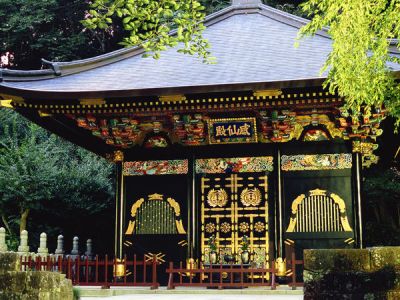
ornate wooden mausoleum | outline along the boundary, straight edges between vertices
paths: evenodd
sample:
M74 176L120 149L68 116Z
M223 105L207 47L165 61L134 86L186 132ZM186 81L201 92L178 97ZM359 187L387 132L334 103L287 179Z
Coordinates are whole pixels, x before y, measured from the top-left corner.
M207 263L209 259L209 240L214 237L220 259L231 254L240 264L243 238L248 239L251 263L262 265L272 258L285 257L294 249L299 256L304 248L359 247L363 242L360 188L360 169L378 161L373 151L377 148L376 139L382 132L379 126L385 111L375 110L371 117L352 117L342 108L343 99L321 88L326 75L318 75L331 47L331 40L323 30L313 37L301 40L298 49L294 44L298 29L308 21L269 7L256 0L234 1L231 6L207 17L204 36L210 40L212 54L217 59L217 64L205 64L198 58L178 53L175 48L164 52L159 60L142 57L143 49L139 47L120 50L94 58L70 62L44 62L45 69L34 71L0 70L0 90L3 106L9 106L32 121L77 144L115 162L118 170L115 215L115 253L117 257L139 253L156 254L159 261L184 261L191 258Z

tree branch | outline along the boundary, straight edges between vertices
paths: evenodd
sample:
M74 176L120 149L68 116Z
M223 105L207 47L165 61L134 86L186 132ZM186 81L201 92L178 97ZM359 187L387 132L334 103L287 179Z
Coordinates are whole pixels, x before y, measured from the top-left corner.
M5 215L2 214L1 216L3 224L4 224L10 235L12 234L12 232L10 228L9 224L5 216Z

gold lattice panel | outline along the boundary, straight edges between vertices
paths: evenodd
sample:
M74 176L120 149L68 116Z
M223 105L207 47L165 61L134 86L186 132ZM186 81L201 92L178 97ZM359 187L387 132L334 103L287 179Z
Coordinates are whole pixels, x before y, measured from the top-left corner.
M209 239L213 234L216 238L220 261L225 254L232 254L240 264L241 243L244 235L248 236L249 242L249 250L251 254L251 261L258 266L264 265L268 260L268 178L265 173L236 173L231 174L208 174L200 176L201 198L201 244L202 262L209 263L209 250L208 243Z

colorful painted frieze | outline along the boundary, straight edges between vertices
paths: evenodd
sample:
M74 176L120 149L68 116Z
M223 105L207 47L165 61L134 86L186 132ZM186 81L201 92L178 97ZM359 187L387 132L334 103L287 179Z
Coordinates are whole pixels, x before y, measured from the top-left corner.
M340 153L342 154L326 154L304 155L294 155L290 156L284 155L281 158L281 169L284 171L292 171L315 170L325 170L344 169L348 169L352 167L352 154Z
M202 174L225 173L235 173L258 172L268 172L273 171L273 157L267 156L263 157L255 157L233 158L221 158L199 159L196 160L196 173Z
M151 161L138 161L124 162L123 169L123 175L126 176L155 175L169 175L188 174L188 160L153 160Z

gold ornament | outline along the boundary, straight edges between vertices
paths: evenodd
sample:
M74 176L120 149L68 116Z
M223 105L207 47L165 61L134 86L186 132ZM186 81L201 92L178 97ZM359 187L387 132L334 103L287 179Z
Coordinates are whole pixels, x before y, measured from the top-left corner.
M212 207L216 207L217 206L222 207L226 205L228 201L228 196L225 190L221 188L217 190L213 189L210 190L207 195L207 200L208 204Z
M211 223L207 223L209 224L206 224L205 229L205 231L209 233L213 233L215 230L216 229L215 224Z
M122 151L118 150L116 151L114 151L113 161L116 162L122 162L124 159L124 153Z
M241 222L239 225L239 230L244 233L248 232L249 231L249 227L250 227L248 223L246 222Z
M231 229L231 225L227 222L223 222L220 226L220 228L221 232L226 233L228 233Z
M259 233L264 231L265 229L265 224L263 222L259 221L255 223L254 228L256 232L260 232Z
M248 206L256 206L260 204L261 200L261 193L259 189L257 188L252 189L246 188L241 192L240 199L242 204L247 207Z

